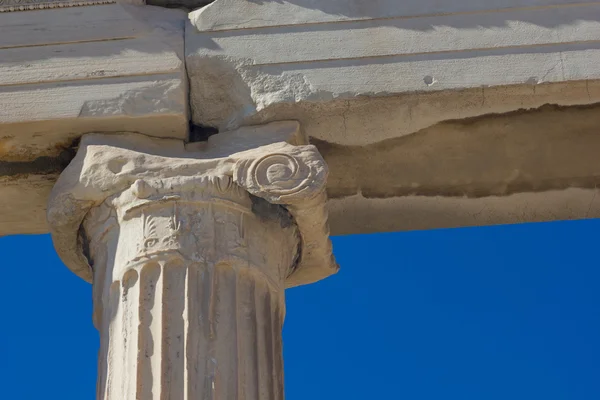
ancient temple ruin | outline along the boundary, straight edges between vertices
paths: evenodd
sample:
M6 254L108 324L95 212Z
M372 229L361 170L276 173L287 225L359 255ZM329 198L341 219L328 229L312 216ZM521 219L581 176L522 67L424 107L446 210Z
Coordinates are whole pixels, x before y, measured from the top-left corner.
M599 175L595 161L600 148L600 67L600 1L552 0L421 1L379 0L123 0L0 0L0 235L51 233L58 255L74 273L93 284L94 322L101 336L97 398L109 400L192 399L283 400L282 326L285 313L285 289L322 280L338 271L328 236L346 234L600 217Z

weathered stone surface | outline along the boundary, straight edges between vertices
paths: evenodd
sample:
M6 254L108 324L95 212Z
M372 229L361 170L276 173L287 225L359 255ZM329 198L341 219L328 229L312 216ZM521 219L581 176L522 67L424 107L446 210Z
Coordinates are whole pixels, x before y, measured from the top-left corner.
M244 204L260 217L261 207L253 198L266 200L270 204L282 205L290 214L290 223L297 225L302 242L298 265L286 280L287 285L292 286L314 282L335 272L336 268L331 251L327 221L325 187L327 167L313 145L300 145L305 141L296 122L281 122L259 127L245 128L211 137L207 142L186 144L182 141L173 139L154 139L138 134L124 134L114 135L92 134L84 136L77 155L61 175L48 200L48 221L57 252L65 264L81 277L90 281L91 275L86 256L79 237L79 228L88 212L120 192L133 203L145 203L148 198L162 198L166 201L174 201L187 196L196 197L195 191L216 180L223 193L231 191L243 198ZM200 203L230 204L233 200L221 199L214 194L205 199L203 194L198 194ZM169 197L172 190L175 197Z
M448 122L436 125L412 135L368 146L346 146L312 139L330 167L328 182L330 223L333 234L424 229L590 218L600 218L600 199L596 188L600 186L597 169L597 155L600 151L597 132L600 121L600 106L560 108L548 106L537 110ZM49 191L58 173L61 164L58 160L53 164L47 164L42 173L31 175L14 175L3 179L0 195L0 231L6 234L48 232L43 216ZM257 129L248 127L241 131L249 137L256 135ZM310 121L308 109L303 117ZM220 139L217 134L211 140ZM353 118L352 124L360 122Z
M11 177L0 177L0 235L4 236L16 234L41 234L49 232L46 217L47 200L58 176L57 172L48 174L27 174Z
M600 217L600 203L597 196L600 185L596 155L600 149L597 127L600 122L600 106L574 108L547 106L534 111L520 112L444 122L410 135L365 146L347 146L314 140L330 167L329 188L331 223L334 233L352 233L532 222Z
M133 131L155 136L186 138L188 125L187 106L187 80L184 63L183 35L185 12L154 7L110 4L100 6L65 8L0 14L0 160L30 161L42 156L55 156L83 133Z
M301 121L310 136L336 143L355 145L372 143L413 133L442 121L539 107L544 104L575 105L599 102L597 61L599 57L598 40L600 36L600 3L551 0L501 0L481 2L440 2L429 0L399 5L397 1L367 1L329 2L297 0L283 2L228 0L218 0L208 6L190 14L191 27L186 29L186 56L191 85L192 116L196 123L227 128L249 123L261 123L279 117L281 110L299 114L308 107L318 114L321 124L310 129L305 120ZM330 129L334 123L341 127L342 116L358 118L356 109L370 109L369 123L346 123L343 129ZM399 102L387 97L400 95Z
M510 10L528 11L529 9L587 5L598 2L582 2L578 0L488 0L484 2L473 0L457 2L439 2L428 0L402 3L401 8L396 0L379 0L375 1L355 0L334 1L304 0L272 1L261 0L218 0L215 6L196 13L194 18L204 27L209 30L232 29L319 23L404 17L410 18L433 15L477 13L478 14L500 12Z
M296 119L332 167L328 185L333 233L366 232L600 217L595 195L598 182L595 156L600 148L595 138L600 90L596 66L600 3L557 0L508 0L452 2L420 1L400 5L395 1L260 1L220 0L192 13L186 27L185 57L190 75L193 123L227 130L242 125ZM39 218L44 209L49 186L60 171L60 155L75 149L81 132L118 132L126 130L157 136L186 137L172 131L186 132L183 117L174 124L169 112L132 117L110 116L113 103L100 101L87 110L95 116L75 117L63 111L80 92L62 84L55 89L52 107L39 103L34 90L23 94L21 121L0 126L0 174L8 189L0 193L0 234L45 232L47 228ZM102 57L102 68L142 74L145 62L164 69L184 56L150 57L153 48L165 45L164 39L151 43L142 39L151 33L155 39L171 29L146 29L150 20L138 12L106 12L114 6L80 7L100 11L83 15L90 20L84 30L37 11L25 13L47 33L24 32L20 24L9 25L13 34L0 35L5 48L18 46L13 67L4 66L0 79L51 79L61 67L50 57L38 60L35 74L21 67L40 44L67 41L76 30L92 55L102 51L104 37L140 49L140 55L125 49L116 57ZM113 79L127 79L126 85L148 86L145 76L136 76L140 81L128 77L93 80L86 90L86 97L122 91ZM180 81L161 81L156 88L132 96L127 109L159 99ZM76 80L86 75L83 59L69 59ZM47 110L60 111L58 120L35 120ZM27 198L18 198L17 182L22 182Z
M414 1L219 0L187 16L186 12L118 4L0 15L0 234L46 232L45 211L57 250L67 266L84 279L94 281L94 320L101 334L98 398L117 400L161 398L282 399L281 329L285 310L284 288L319 281L337 270L328 238L326 194L334 233L356 233L600 217L599 174L597 165L600 92L600 3L566 0ZM150 0L153 5L190 8L208 1ZM13 0L0 0L0 11L12 11ZM193 135L188 135L188 101L192 109ZM38 4L59 4L53 0L43 0ZM49 189L62 171L51 195Z
M97 398L111 400L148 400L159 398L234 400L283 400L282 326L285 313L284 288L311 283L338 271L328 237L325 188L328 168L314 147L306 144L296 122L283 122L221 134L205 142L185 146L182 140L150 138L139 134L85 134L76 157L60 177L49 199L48 218L55 247L65 264L84 279L93 280L94 320L101 337Z
M422 196L414 195L384 198L367 198L357 195L334 199L330 199L328 204L332 234L337 235L356 234L376 232L394 232L404 230L421 230L463 227L475 227L508 224L573 220L600 218L600 190L595 188L589 189L571 188L563 190L552 190L541 192L525 192L504 196L489 196L477 198L438 196Z

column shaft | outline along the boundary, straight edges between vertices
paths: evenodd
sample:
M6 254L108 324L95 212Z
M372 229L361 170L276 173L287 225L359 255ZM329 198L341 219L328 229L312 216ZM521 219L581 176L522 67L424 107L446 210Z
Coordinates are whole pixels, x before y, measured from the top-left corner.
M210 203L211 187L205 187L199 196L195 191L163 194L155 198L131 200L132 194L139 195L141 183L137 183L132 190L111 198L92 210L83 224L90 246L89 253L94 265L95 320L101 337L97 399L109 400L283 400L282 326L285 312L284 299L285 279L294 262L299 247L296 227L285 219L285 214L280 206L267 206L259 216L252 213L252 201L246 192L232 188L226 203Z
M284 313L281 294L259 275L247 269L237 270L225 264L212 266L196 264L185 264L177 261L169 264L148 263L128 271L121 281L115 281L109 288L107 314L101 319L105 322L100 328L103 345L99 355L99 371L103 372L99 378L98 398L108 400L119 399L168 400L214 399L277 400L283 398L283 373L281 332Z

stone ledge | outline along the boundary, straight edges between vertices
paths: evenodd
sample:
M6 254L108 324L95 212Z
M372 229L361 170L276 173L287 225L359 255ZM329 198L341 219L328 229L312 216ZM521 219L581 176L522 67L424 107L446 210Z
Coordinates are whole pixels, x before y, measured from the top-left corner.
M599 105L586 107L567 107L547 106L539 109L441 123L412 135L365 146L348 146L313 140L329 166L328 192L332 234L340 234L454 227L600 217L600 203L596 188L600 186L596 157L600 150L597 128L600 123ZM56 163L31 174L3 176L0 194L0 234L43 233L46 229L44 213L48 194L58 173ZM252 136L252 128L245 128L248 136Z
M557 0L500 0L481 2L440 2L429 0L408 3L399 8L396 0L377 1L319 2L304 0L280 2L251 2L240 0L219 0L190 14L190 23L186 30L186 61L191 84L191 108L194 123L228 129L247 124L259 124L282 118L299 118L310 136L333 143L348 145L363 145L414 133L443 121L540 107L545 104L570 105L592 104L600 101L598 62L600 55L600 3ZM302 121L303 113L312 115Z
M143 131L146 135L186 139L188 129L188 100L187 76L185 72L183 31L186 12L179 10L168 10L156 7L110 4L98 6L41 10L33 12L0 14L0 161L30 161L43 156L55 156L72 141L87 132Z

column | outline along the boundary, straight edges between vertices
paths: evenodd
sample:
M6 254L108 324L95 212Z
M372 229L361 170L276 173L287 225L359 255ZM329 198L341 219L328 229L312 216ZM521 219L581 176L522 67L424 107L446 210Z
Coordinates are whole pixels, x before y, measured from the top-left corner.
M97 399L113 400L176 400L199 399L230 400L283 400L282 326L285 313L284 289L311 282L336 272L327 230L324 187L327 173L325 164L314 147L302 143L297 123L279 123L253 129L260 140L251 140L245 130L225 133L207 142L186 145L176 140L154 139L135 134L113 135L89 135L84 137L76 157L60 178L51 196L47 215L57 251L67 266L83 278L93 282L94 320L101 342L98 358Z

